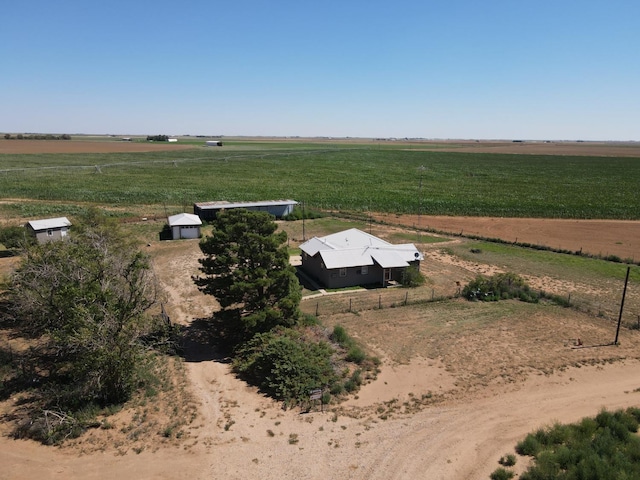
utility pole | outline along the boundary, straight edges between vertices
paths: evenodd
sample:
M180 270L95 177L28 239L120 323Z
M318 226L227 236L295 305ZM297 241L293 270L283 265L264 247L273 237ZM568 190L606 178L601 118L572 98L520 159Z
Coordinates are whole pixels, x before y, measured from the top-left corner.
M623 292L620 309L618 321L614 343L614 345L618 345L618 340L621 323L626 292L629 278L630 270L631 266L628 266L627 269L625 282Z

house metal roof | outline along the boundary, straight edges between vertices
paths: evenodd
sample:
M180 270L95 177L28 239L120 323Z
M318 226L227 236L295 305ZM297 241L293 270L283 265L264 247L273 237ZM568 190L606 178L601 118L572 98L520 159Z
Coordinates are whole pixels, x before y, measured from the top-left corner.
M28 222L28 224L34 231L38 231L52 229L67 227L72 225L70 221L65 217L56 217L58 218L53 218L38 220L33 220Z
M354 228L323 237L315 237L304 243L300 247L302 251L311 256L320 255L327 269L351 267L378 264L384 268L406 267L412 261L425 259L413 244L405 244L395 245L358 229Z
M211 209L234 208L266 207L271 206L291 205L295 205L299 202L292 200L273 200L271 201L243 202L238 202L234 203L225 201L216 201L195 203L196 206L202 209Z
M185 213L181 213L168 217L168 223L170 227L177 226L195 226L202 225L202 222L198 216L196 215Z

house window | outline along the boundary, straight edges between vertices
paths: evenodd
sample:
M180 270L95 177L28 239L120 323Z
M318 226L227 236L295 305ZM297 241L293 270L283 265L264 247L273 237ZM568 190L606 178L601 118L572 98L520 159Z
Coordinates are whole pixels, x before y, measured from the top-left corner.
M362 266L361 269L361 274L363 275L367 275L368 273L368 266Z
M48 229L47 232L47 236L53 236L53 231L52 229Z
M342 277L346 277L347 275L347 268L340 268L339 272L339 276Z

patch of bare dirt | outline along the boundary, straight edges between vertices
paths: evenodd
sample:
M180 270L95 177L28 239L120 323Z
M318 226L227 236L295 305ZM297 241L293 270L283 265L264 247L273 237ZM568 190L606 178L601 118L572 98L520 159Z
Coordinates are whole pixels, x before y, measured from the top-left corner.
M374 214L375 219L393 225L400 225L416 228L424 228L454 234L473 235L489 238L498 238L508 242L528 243L552 248L583 252L601 256L616 255L623 259L640 259L640 221L608 220L586 220L474 217L425 216L411 215Z
M2 139L0 142L0 154L40 154L49 153L53 154L60 153L115 153L138 152L148 152L168 150L182 150L196 148L192 145L181 145L177 143L159 142L149 142L143 143L123 141L107 141L53 140L6 140Z

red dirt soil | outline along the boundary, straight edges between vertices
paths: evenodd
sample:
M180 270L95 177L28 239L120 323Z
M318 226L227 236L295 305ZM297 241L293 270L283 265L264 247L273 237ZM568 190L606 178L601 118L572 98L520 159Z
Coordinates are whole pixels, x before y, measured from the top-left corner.
M428 229L454 234L475 235L487 238L498 238L502 240L546 246L552 248L583 252L601 256L615 255L623 259L640 260L640 221L606 220L581 220L513 218L428 216L383 214L375 214L374 219L387 223Z
M184 145L163 142L157 143L148 142L144 143L121 141L85 141L63 140L0 140L0 154L43 154L48 153L52 154L65 153L111 153L144 152L171 150L181 150L194 148L194 145Z

